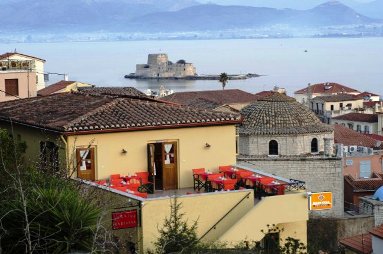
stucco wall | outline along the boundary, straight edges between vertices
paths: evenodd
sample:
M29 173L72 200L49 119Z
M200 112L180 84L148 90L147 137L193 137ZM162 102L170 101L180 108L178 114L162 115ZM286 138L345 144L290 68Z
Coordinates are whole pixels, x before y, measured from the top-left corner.
M193 187L192 174L192 169L203 167L212 171L217 170L219 165L223 165L234 164L236 160L235 155L235 125L226 125L228 126L205 127L142 131L111 133L87 135L68 136L69 151L74 151L74 147L86 147L89 145L95 147L96 167L96 179L104 179L115 173L126 174L141 171L147 171L147 144L152 142L173 141L178 141L178 180L180 188ZM204 147L206 143L210 144L209 148ZM122 149L128 150L124 155Z
M360 178L360 162L363 161L370 161L371 163L371 172L380 173L382 173L383 171L381 158L382 154L373 154L375 155L358 156L348 157L344 157L343 162L343 169L344 175L351 175L356 179Z
M353 126L352 130L356 131L364 133L366 132L365 126L368 126L368 132L366 133L373 134L377 134L378 130L378 124L377 122L375 123L362 122L352 121L337 119L331 119L330 122L332 124L339 124L344 126L349 127L349 124L352 124ZM358 125L360 126L360 130L358 131Z
M311 141L316 137L318 141L318 152L324 152L324 138L328 138L333 141L333 133L323 133L321 134L284 135L286 136L279 135L267 136L260 135L246 136L240 135L239 140L239 154L252 155L258 155L260 156L269 154L269 142L272 140L276 140L278 144L279 155L294 155L311 154ZM329 145L332 146L333 142Z
M312 216L333 217L339 217L343 216L344 206L344 182L342 168L342 161L338 158L328 158L324 157L320 158L299 157L291 158L263 158L253 159L241 157L242 158L238 158L238 163L250 167L254 167L265 172L271 173L282 177L300 180L306 182L306 190L310 192L318 192L329 191L333 193L333 208L329 210L315 212L311 212Z
M0 90L5 91L5 79L18 79L18 85L19 93L18 97L21 98L35 97L37 95L36 84L36 73L34 72L20 71L0 71ZM2 101L6 101L18 99L17 97L13 96L7 96L4 92L0 92L0 102Z

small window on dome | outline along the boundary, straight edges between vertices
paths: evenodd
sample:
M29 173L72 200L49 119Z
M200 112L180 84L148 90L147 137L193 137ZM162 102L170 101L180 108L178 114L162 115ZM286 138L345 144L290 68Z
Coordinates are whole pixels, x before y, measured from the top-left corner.
M318 151L318 142L317 138L313 138L311 142L311 153L317 153Z
M271 140L269 143L269 155L276 155L280 154L278 152L278 142L274 140Z

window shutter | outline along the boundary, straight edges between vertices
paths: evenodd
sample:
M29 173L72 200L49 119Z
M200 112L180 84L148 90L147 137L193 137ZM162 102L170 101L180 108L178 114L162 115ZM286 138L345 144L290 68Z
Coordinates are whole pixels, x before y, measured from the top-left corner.
M6 96L18 96L19 94L18 79L5 79L5 90Z

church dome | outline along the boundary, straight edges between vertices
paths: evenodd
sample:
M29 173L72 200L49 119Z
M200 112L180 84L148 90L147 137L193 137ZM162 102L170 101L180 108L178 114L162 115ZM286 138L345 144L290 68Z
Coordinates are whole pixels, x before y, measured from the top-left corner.
M326 133L334 131L330 126L321 122L309 108L297 102L295 99L283 94L276 92L272 92L271 94L254 102L241 110L241 114L244 119L242 124L239 128L239 134L250 135L278 135L293 134Z

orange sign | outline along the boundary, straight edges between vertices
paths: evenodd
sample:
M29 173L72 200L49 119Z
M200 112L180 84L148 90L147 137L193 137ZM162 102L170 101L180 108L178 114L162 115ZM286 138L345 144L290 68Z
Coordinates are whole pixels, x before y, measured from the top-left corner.
M333 202L332 197L332 193L330 192L321 192L317 193L311 193L311 195L309 197L309 210L324 210L331 209L332 207Z

